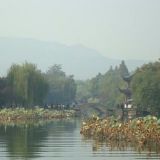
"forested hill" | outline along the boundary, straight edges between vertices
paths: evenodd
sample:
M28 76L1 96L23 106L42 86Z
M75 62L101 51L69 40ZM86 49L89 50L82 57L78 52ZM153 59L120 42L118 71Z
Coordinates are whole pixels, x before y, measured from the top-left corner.
M108 111L115 110L125 103L130 101L126 101L126 96L120 91L128 91L124 93L130 94L130 97L132 101L132 103L135 107L138 113L146 112L147 113L158 116L160 115L160 59L157 61L143 65L142 67L138 68L134 71L134 74L129 73L128 69L124 61L122 61L120 65L114 68L111 67L105 74L99 74L91 79L86 81L77 81L77 101L79 101L88 105L93 104L96 106L105 106ZM132 77L129 85L124 81L124 77Z
M36 66L42 70L42 71L46 71L49 67L55 64L61 64L64 71L69 75L73 74L74 75L76 79L85 79L94 77L98 72L104 73L108 70L111 65L114 67L115 66L119 64L120 64L121 60L110 59L102 56L102 55L95 50L79 45L72 46L68 46L61 44L53 42L54 43L48 42L46 42L32 39L12 38L0 38L0 53L1 57L0 70L0 75L2 76L6 75L6 73L10 66L14 63L24 63L24 61L27 61L38 65ZM146 62L142 60L125 60L126 63L130 71L134 70L136 67L141 65Z

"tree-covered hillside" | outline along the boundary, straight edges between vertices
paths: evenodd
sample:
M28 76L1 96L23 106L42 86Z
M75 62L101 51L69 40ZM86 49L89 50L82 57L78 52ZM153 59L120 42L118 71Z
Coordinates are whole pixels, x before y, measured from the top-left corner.
M129 73L124 61L122 61L120 65L115 67L115 68L110 67L110 69L104 74L100 74L100 73L95 77L90 80L85 81L87 82L78 81L77 84L77 99L83 102L88 100L92 103L100 103L104 105L108 108L112 108L117 106L117 105L123 101L124 97L119 91L119 87L125 87L125 83L122 78L122 76L127 75Z
M125 81L121 78L130 74L124 61L122 61L120 65L114 68L110 67L110 69L104 74L99 74L93 78L89 80L85 81L78 81L77 84L77 100L84 103L92 103L103 104L106 108L113 109L118 105L120 105L124 102L125 98L123 94L119 91L119 87L123 89L127 87L127 85ZM131 89L133 101L133 104L138 107L137 108L138 111L145 111L149 112L153 114L160 114L160 61L155 61L157 62L145 64L141 67L136 69L134 72L131 82Z

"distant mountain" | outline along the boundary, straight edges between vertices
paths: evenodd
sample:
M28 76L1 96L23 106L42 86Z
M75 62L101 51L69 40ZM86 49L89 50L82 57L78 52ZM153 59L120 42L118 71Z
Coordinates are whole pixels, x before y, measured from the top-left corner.
M104 73L108 70L111 65L114 67L115 66L120 64L121 60L110 59L103 56L95 50L80 45L68 46L61 44L52 42L48 42L31 39L15 38L0 38L0 74L1 76L6 74L11 64L16 63L22 63L26 61L31 62L37 64L37 67L41 69L42 71L46 71L49 67L55 64L61 64L64 71L68 74L72 74L74 75L76 79L87 79L92 77L99 73L99 72ZM126 63L129 69L130 70L134 70L136 67L141 65L145 63L145 61L141 60L125 60Z

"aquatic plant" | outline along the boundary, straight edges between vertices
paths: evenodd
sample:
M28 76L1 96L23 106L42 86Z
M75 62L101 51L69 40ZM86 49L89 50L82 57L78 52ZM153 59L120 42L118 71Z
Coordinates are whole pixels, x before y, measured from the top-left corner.
M0 123L10 122L21 121L38 120L44 120L48 119L48 120L56 118L62 118L71 117L75 115L75 111L73 110L61 110L63 111L57 110L52 110L40 108L34 109L15 108L13 109L10 108L8 109L5 108L0 110Z
M159 146L160 148L160 119L154 116L150 116L136 118L127 122L122 122L113 117L110 117L101 119L97 117L94 116L83 122L82 125L80 133L87 137L91 137L97 140L102 141L118 142L126 141L124 142L135 144L140 147L142 147L154 144L158 147Z

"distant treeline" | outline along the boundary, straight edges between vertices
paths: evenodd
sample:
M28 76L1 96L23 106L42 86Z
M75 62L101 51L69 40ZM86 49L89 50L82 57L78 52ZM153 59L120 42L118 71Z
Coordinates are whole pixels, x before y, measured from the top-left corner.
M105 105L108 108L112 108L116 106L118 104L123 102L124 98L124 97L119 91L119 87L125 88L126 86L124 85L126 85L122 78L122 76L130 74L126 66L124 61L122 61L122 63L114 68L110 67L110 69L104 74L99 73L97 76L91 79L84 82L85 81L77 81L77 99L80 101L88 101L92 103L92 101L96 103L96 101L101 103Z
M122 61L120 65L115 67L115 68L110 67L110 69L104 74L99 74L93 78L89 80L85 81L77 81L77 94L76 96L78 101L83 102L96 103L100 103L105 106L109 109L113 109L120 105L124 102L125 97L121 92L120 94L119 88L127 88L127 83L123 80L122 76L127 76L130 74L126 65L124 61ZM137 110L142 111L147 111L155 114L160 114L160 61L155 61L157 62L145 64L141 67L137 68L132 74L134 73L134 76L132 77L131 84L130 88L132 92L132 96L134 105L137 106Z
M67 76L62 70L60 65L55 65L50 68L49 69L46 73L42 73L39 69L37 69L36 65L31 63L25 62L25 63L21 65L17 64L13 64L10 68L6 77L1 77L0 80L0 106L3 106L7 107L12 106L32 107L36 105L49 105L66 104L70 104L74 101L76 93L76 84L73 78L73 76Z
M6 77L0 77L0 106L16 106L31 107L37 105L55 105L62 104L66 105L70 104L75 101L83 103L98 103L105 106L109 109L113 109L124 102L125 97L121 92L120 94L119 88L126 88L127 84L122 77L130 74L126 65L123 60L120 65L114 68L112 67L104 74L99 73L98 75L89 80L83 81L75 81L73 76L67 76L62 70L61 65L55 65L49 68L49 69L46 73L42 73L36 66L35 64L29 63L27 62L21 65L17 64L13 64L10 68L8 72ZM156 62L145 64L134 71L134 75L131 82L131 87L133 102L139 111L146 111L154 113L160 114L160 61L156 61Z

